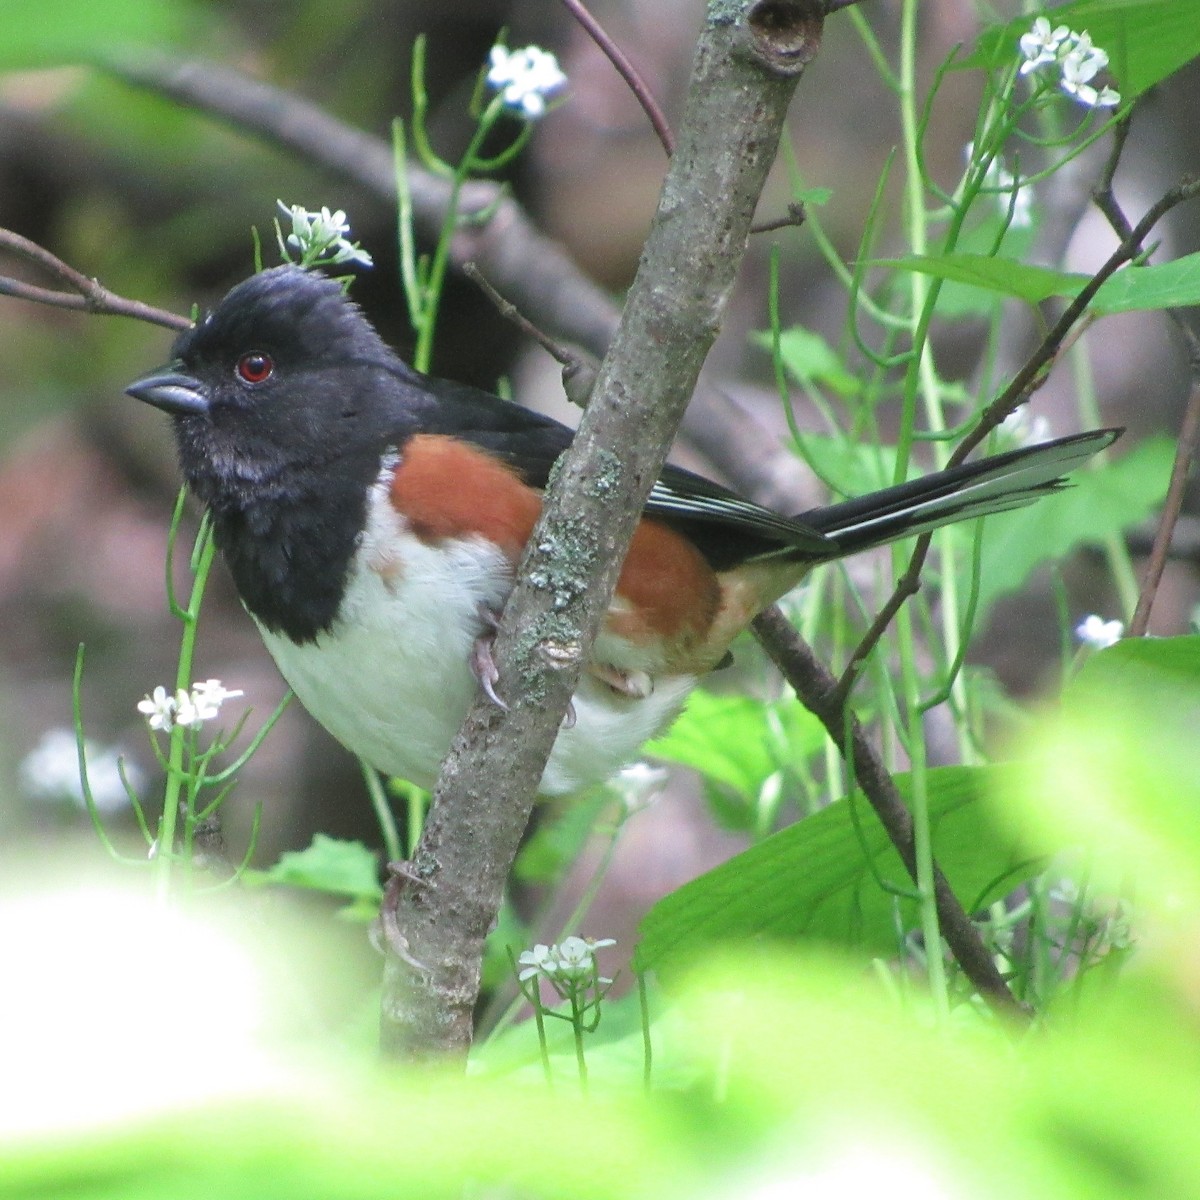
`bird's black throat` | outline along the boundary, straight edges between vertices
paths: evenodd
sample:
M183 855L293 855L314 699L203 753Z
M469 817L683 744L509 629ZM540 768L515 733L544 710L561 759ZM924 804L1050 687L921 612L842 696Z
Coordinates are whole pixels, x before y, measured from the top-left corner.
M189 487L211 512L215 542L232 575L242 603L263 626L300 644L312 641L332 627L339 612L350 567L367 515L368 492L380 469L380 455L363 455L341 460L339 472L292 469L269 481L242 482L202 470L187 471Z

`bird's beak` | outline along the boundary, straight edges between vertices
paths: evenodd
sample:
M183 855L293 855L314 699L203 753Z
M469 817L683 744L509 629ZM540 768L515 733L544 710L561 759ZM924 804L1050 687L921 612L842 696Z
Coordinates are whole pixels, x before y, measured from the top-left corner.
M209 402L204 385L195 378L176 369L180 364L176 363L134 382L125 389L126 393L176 416L202 414L208 411Z

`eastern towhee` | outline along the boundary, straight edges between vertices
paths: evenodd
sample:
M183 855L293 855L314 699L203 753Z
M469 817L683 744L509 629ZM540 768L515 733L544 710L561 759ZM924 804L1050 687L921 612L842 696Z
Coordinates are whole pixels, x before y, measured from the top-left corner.
M214 536L244 602L282 673L308 710L346 747L380 770L429 787L479 685L494 695L489 640L536 519L550 469L573 435L560 423L477 389L420 374L399 359L333 279L284 265L241 282L177 341L172 365L133 384L127 392L173 415L182 469L190 488L212 514ZM796 585L813 565L954 522L1024 505L1061 487L1064 475L1114 440L1119 430L1099 430L1005 453L788 519L686 470L668 465L651 492L599 637L541 781L542 794L566 794L609 777L675 718L698 679L722 663L734 638L763 609Z

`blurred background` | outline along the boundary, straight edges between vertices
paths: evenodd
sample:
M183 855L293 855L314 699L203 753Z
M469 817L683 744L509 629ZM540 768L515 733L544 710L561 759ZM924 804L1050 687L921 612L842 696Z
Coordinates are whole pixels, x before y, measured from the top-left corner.
M206 59L278 87L387 142L393 116L409 114L412 41L426 34L431 136L443 156L453 160L473 128L465 112L481 66L502 27L513 47L533 42L555 51L570 80L569 101L543 121L509 181L534 222L615 298L632 278L664 170L664 153L623 82L560 6L550 0L347 0L343 4L93 0L90 5L21 3L18 43L0 56L0 224L37 242L115 291L186 315L253 271L252 225L263 233L269 263L276 201L343 209L377 265L354 284L354 297L402 353L412 343L396 273L395 213L377 194L277 144L107 71L61 64L92 21L144 19L141 48L130 52L150 76L201 52ZM135 702L174 675L179 627L165 609L163 570L168 520L179 483L168 421L122 394L125 384L169 356L170 333L134 321L86 316L0 297L0 855L25 863L62 846L98 853L67 785L48 784L71 722L71 675L78 643L87 643L84 716L99 759L116 747L151 796L159 777ZM677 460L755 491L757 499L798 510L820 498L798 464L782 477L775 466L786 431L767 356L747 335L766 326L766 258L772 243L781 246L783 318L836 338L846 299L802 227L755 239L708 373L745 418L763 462L710 461L703 436L682 439ZM897 112L849 18L835 17L794 101L789 143L806 185L832 190L819 217L843 259L852 261L885 158L898 140ZM307 845L315 831L378 842L356 763L293 705L244 775L224 831L234 860L243 852L254 802L264 804L258 862ZM716 826L694 783L683 777L627 830L588 932L625 935L653 899L729 855L745 839ZM1132 436L1176 429L1189 382L1182 352L1163 319L1136 314L1107 320L1087 341L1105 423L1129 425ZM519 338L468 280L451 278L433 371L489 388L508 377L517 399L568 417L554 363ZM1200 73L1180 73L1144 100L1118 177L1118 194L1134 217L1200 161ZM703 10L700 0L596 0L589 6L642 73L670 119L678 119ZM1038 576L1025 594L997 605L972 654L1015 694L1034 692L1060 640L1049 576ZM271 712L284 687L219 567L207 595L196 674L243 690L257 717ZM965 71L948 78L929 133L929 171L948 188L957 180L974 118L978 77ZM1075 271L1096 267L1113 248L1108 228L1073 197L1043 195L1043 235ZM926 82L956 44L973 42L980 23L970 0L925 0L919 74ZM1163 633L1186 630L1196 598L1195 556L1186 549L1169 570L1152 628ZM940 370L968 384L978 365L980 329L961 321L936 331ZM1074 611L1117 615L1099 565L1082 556L1065 570ZM1077 427L1070 371L1061 370L1035 398L1034 409L1058 435ZM1164 233L1172 257L1200 246L1196 205L1178 210ZM886 50L896 45L897 3L865 0L861 8ZM1014 312L1004 352L1015 366L1033 345L1035 323ZM792 190L782 167L765 191L759 219L783 216ZM1082 198L1103 161L1103 144L1074 173ZM13 258L1 271L46 284ZM883 234L880 250L898 247L894 229ZM1001 3L1001 18L1018 15L1017 3Z

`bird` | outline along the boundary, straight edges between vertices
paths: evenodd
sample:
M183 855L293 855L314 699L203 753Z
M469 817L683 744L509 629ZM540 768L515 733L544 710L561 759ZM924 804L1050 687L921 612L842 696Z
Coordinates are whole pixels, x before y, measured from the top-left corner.
M337 280L287 263L242 280L175 341L172 361L128 386L127 394L171 414L183 479L211 517L213 536L243 603L287 683L315 719L347 748L376 769L428 789L479 688L503 706L490 647L553 465L572 440L572 430L551 418L477 388L417 372L389 347ZM569 795L610 778L671 724L700 680L728 661L731 643L756 615L796 586L813 566L949 524L1029 504L1065 485L1067 475L1119 436L1119 429L1099 429L992 456L792 517L778 514L688 470L667 464L649 494L613 597L538 787L543 796Z

